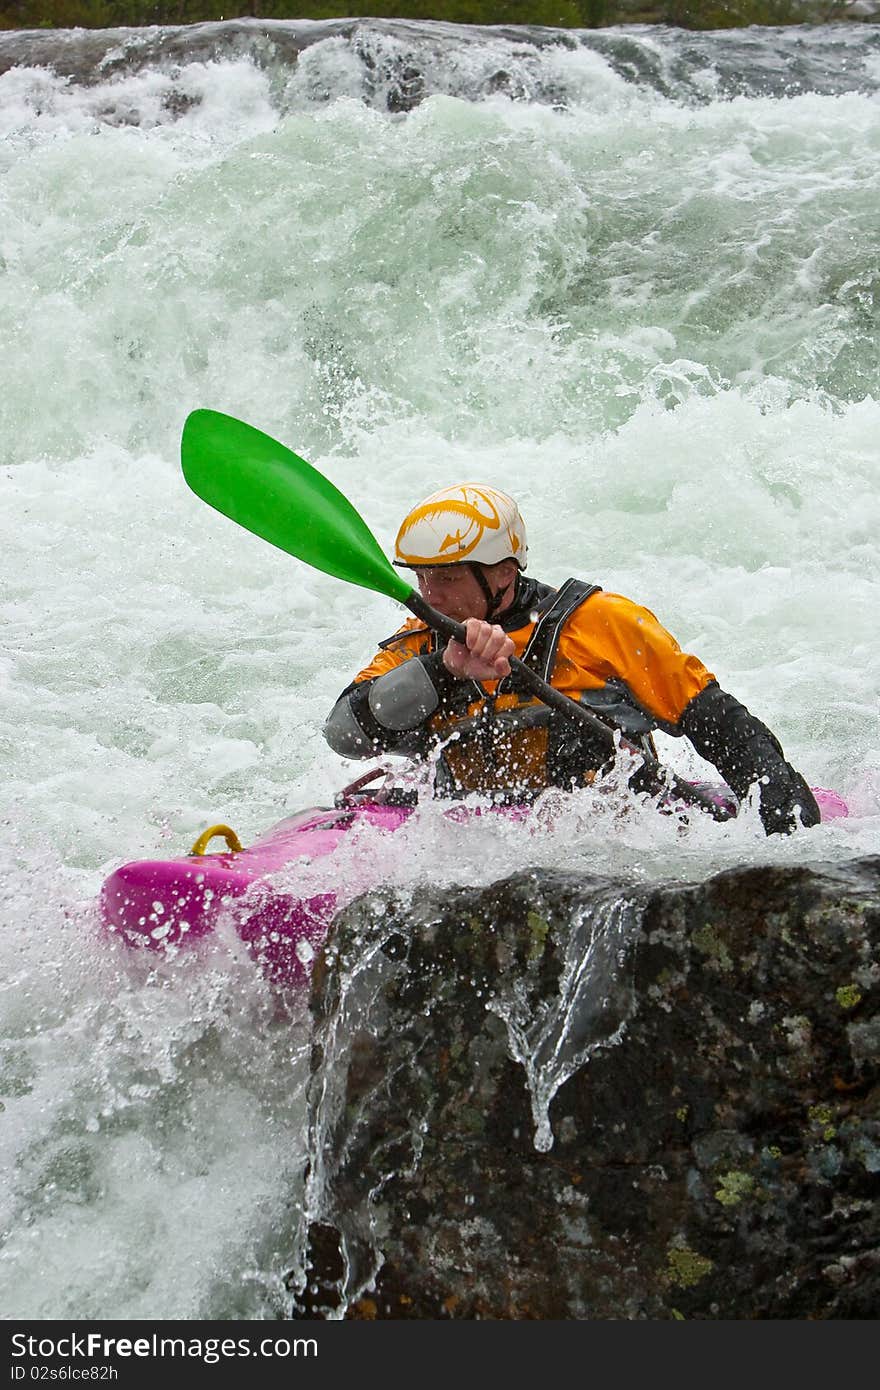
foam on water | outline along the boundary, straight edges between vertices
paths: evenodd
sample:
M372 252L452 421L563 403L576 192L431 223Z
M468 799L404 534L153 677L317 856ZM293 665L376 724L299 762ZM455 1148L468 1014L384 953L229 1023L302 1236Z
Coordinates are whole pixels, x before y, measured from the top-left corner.
M103 938L52 848L26 851L4 836L2 1034L0 1045L0 1154L7 1177L0 1206L0 1281L6 1318L145 1318L272 1317L282 1305L280 1279L294 1233L289 1204L302 1182L301 1099L307 1040L301 1026L276 1016L276 1003L233 948L218 942L196 959L169 967Z
M0 405L0 747L3 769L1 1144L12 1182L2 1215L0 1282L10 1316L269 1317L277 1309L301 1150L302 1037L280 1020L232 938L158 969L99 940L89 909L104 875L122 860L183 852L207 823L229 821L247 842L284 814L331 798L362 767L340 763L323 743L320 726L337 693L402 616L391 602L304 568L207 509L181 483L179 432L189 410L206 405L243 417L307 456L352 500L387 547L407 506L450 477L482 477L517 494L528 520L533 572L552 583L576 573L643 602L778 734L810 782L842 792L854 815L783 842L765 840L754 812L726 826L641 814L621 795L551 796L527 824L489 815L468 826L427 805L392 837L364 828L333 859L302 867L303 887L355 889L380 871L413 893L421 882L483 883L530 863L614 874L635 883L694 878L740 863L836 861L876 851L880 817L877 440L879 436L876 235L880 190L880 111L869 56L846 91L730 95L729 40L702 35L681 96L682 56L644 32L599 48L499 49L497 36L446 56L408 116L384 110L402 56L388 39L366 90L363 63L338 37L309 47L295 70L240 57L122 67L81 84L42 67L12 67L0 80L0 335L5 376ZM663 738L663 753L685 775L712 776L691 750ZM771 41L749 41L772 69ZM505 58L506 96L493 78Z

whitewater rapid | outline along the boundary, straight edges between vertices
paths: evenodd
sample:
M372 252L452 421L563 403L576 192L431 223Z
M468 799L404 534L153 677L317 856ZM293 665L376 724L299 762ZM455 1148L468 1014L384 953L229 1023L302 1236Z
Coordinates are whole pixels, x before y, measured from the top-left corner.
M207 509L182 484L178 450L183 419L198 406L227 411L276 436L327 473L389 547L403 511L430 489L469 476L515 494L528 521L532 573L554 583L573 573L646 603L773 730L808 781L843 794L852 816L783 842L765 840L753 813L733 825L680 826L581 799L528 827L495 820L467 833L428 806L393 841L358 835L332 870L350 896L377 865L396 882L487 882L529 862L650 879L697 878L741 862L815 863L877 852L880 823L880 651L876 638L880 566L878 300L880 293L880 45L874 25L694 36L641 28L577 35L348 21L0 36L0 621L0 752L2 756L0 1140L7 1180L0 1203L0 1294L6 1317L272 1317L285 1305L283 1280L296 1235L308 1023L283 1017L232 940L158 968L97 935L92 907L103 877L124 859L185 852L203 826L225 820L247 841L285 814L331 799L363 767L339 762L322 741L321 724L338 692L402 618L394 603L307 569ZM685 775L710 772L686 747L664 738L662 752ZM314 864L305 881L320 889L330 868Z

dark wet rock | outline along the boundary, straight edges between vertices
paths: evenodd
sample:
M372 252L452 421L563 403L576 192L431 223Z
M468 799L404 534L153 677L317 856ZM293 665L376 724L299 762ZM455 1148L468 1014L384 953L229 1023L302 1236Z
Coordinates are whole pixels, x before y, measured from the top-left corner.
M804 9L805 24L774 28L758 26L706 32L673 28L664 23L628 23L597 29L566 29L538 26L485 26L399 19L353 18L326 20L242 18L194 24L98 29L13 30L0 32L0 74L14 67L47 69L84 87L110 82L147 69L177 77L191 64L244 59L279 75L282 90L306 49L325 42L348 50L363 78L362 98L373 107L395 113L407 113L432 94L444 93L475 102L499 92L513 99L561 107L583 100L581 86L589 77L574 78L574 86L548 57L555 50L588 50L598 55L621 80L695 105L736 96L790 96L810 91L834 95L849 91L876 92L880 32L872 20L880 11L880 0L857 0L834 16L849 22L827 23L827 4L815 10ZM328 100L340 93L351 96L349 70L337 79L332 63L309 94L312 101ZM596 91L600 100L606 81L600 76Z
M297 1286L293 1317L556 1319L730 1319L873 1318L880 1303L880 1093L878 1089L880 856L840 866L748 868L719 874L703 884L632 889L559 872L527 871L483 890L427 891L414 902L391 891L366 896L340 916L313 982L315 1037L310 1088L309 1269Z
M159 25L136 28L25 30L0 34L0 73L14 66L49 67L59 75L86 85L123 73L149 68L249 56L258 61L270 55L294 64L304 48L319 39L350 34L357 21L284 22L243 19L187 25Z
M294 67L303 51L315 43L340 38L348 42L367 68L374 70L387 60L390 70L440 60L446 50L494 39L516 43L525 51L555 44L576 46L568 31L536 27L481 27L417 21L373 19L283 20L242 18L185 25L156 25L137 28L17 30L0 34L0 73L14 66L51 67L57 74L87 84L141 69L249 57L260 66L279 65ZM391 47L386 60L382 41L390 41Z

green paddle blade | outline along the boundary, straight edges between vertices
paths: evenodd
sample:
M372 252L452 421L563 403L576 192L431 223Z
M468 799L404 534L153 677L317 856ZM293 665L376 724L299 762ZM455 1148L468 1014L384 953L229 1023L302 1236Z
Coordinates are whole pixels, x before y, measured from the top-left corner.
M412 587L391 565L372 533L346 498L321 473L277 441L237 418L202 408L191 413L185 422L181 444L181 465L186 482L201 499L238 524L309 565L341 579L404 602L412 595Z

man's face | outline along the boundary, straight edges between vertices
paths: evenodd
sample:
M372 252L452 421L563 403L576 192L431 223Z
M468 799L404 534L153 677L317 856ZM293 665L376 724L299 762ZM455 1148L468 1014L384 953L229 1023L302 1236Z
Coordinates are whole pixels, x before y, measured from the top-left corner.
M461 623L471 617L484 619L487 611L486 599L469 565L463 564L420 568L416 571L418 586L422 597L442 614Z

